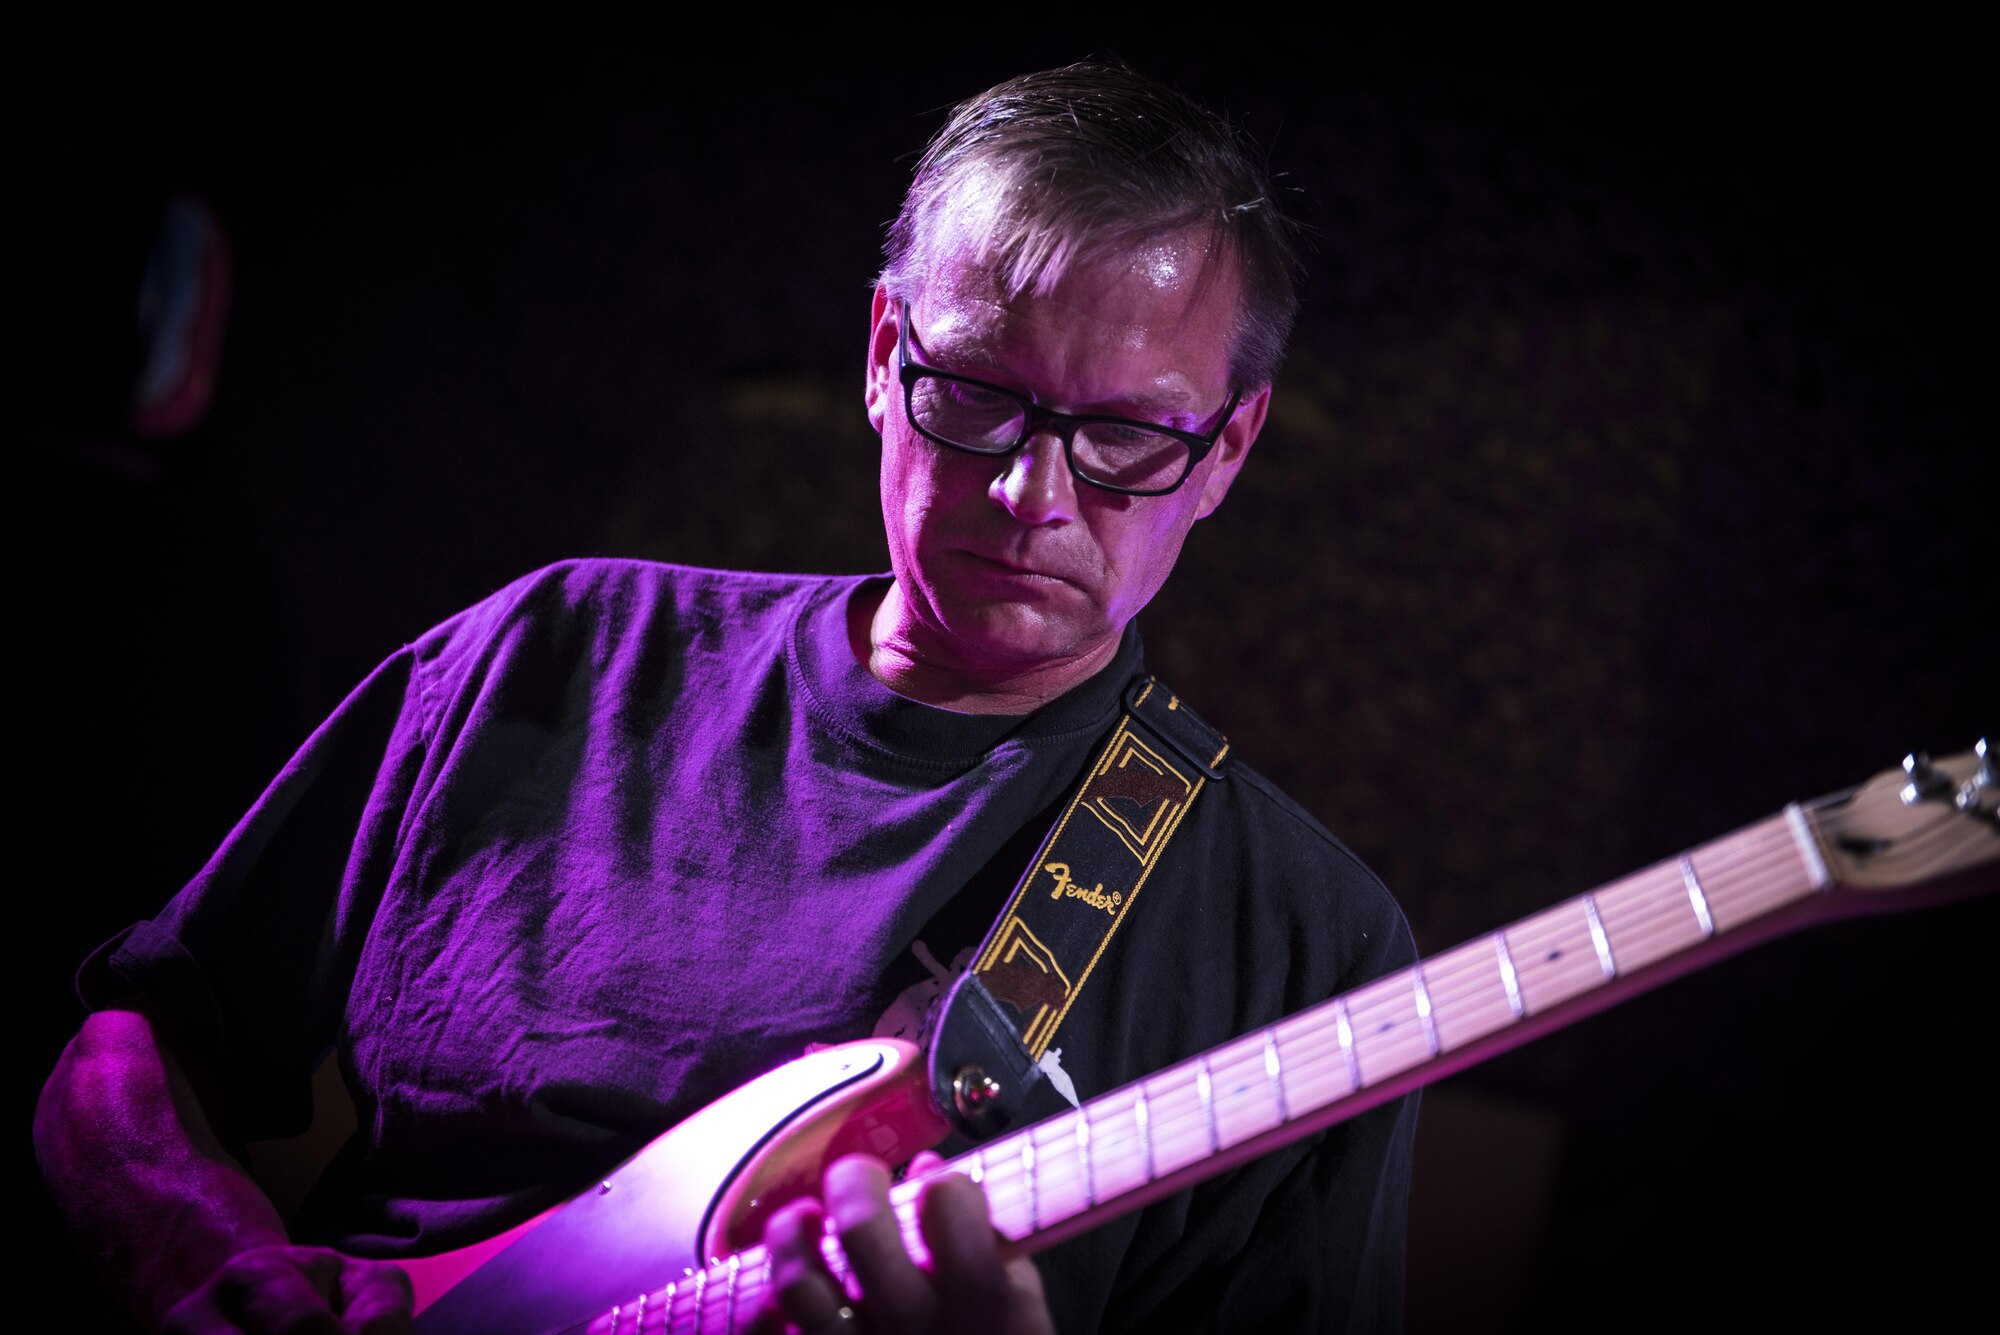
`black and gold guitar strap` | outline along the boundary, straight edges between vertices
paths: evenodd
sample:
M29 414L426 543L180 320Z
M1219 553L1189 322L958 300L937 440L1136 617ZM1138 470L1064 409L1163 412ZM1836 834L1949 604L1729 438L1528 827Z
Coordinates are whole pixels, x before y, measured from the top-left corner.
M1043 1070L1039 1064L1093 970L1130 914L1176 830L1207 783L1221 780L1229 744L1156 678L1140 674L1126 688L1121 716L963 975L954 983L932 1027L929 1056L932 1097L961 1133L978 1140L997 1134L1015 1121Z

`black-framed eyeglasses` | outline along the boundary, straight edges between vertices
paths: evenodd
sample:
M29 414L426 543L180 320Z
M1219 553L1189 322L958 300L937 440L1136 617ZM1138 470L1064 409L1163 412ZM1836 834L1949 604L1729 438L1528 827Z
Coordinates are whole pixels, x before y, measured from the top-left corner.
M1021 449L1039 430L1053 430L1061 439L1072 475L1091 486L1126 495L1155 496L1174 492L1216 443L1242 399L1241 390L1233 390L1213 430L1203 435L1151 422L1104 415L1060 413L1043 407L1024 394L986 381L942 371L911 359L908 302L899 301L899 372L909 419L923 437L950 448L979 455L1003 456Z

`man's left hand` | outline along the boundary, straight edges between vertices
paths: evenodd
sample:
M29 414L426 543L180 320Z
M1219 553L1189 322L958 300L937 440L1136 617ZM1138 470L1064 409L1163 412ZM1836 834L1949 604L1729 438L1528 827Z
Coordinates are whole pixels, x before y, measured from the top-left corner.
M824 1174L823 1203L804 1199L782 1208L770 1220L764 1237L771 1256L775 1310L768 1310L758 1329L817 1335L860 1328L877 1335L1053 1335L1054 1327L1038 1273L1028 1256L1003 1261L982 1192L960 1174L943 1175L925 1184L918 1205L919 1227L930 1261L920 1266L905 1247L889 1199L890 1173L879 1161L857 1156L835 1161ZM830 1226L854 1276L846 1287L829 1271L821 1251L821 1238ZM914 1173L932 1172L942 1161L928 1153L911 1165Z

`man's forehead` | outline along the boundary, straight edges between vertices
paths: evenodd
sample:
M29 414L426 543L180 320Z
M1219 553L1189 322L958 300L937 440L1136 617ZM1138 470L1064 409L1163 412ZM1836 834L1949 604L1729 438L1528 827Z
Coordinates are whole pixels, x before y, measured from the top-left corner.
M1238 286L1234 265L1210 234L1190 230L1134 239L1128 247L1077 258L1054 277L1025 290L1015 290L999 263L968 241L932 252L910 300L926 348L961 347L974 358L997 357L1010 339L1032 337L1056 327L1085 330L1135 349L1177 341L1185 347L1206 337L1226 346L1234 332Z
M1051 291L1009 294L988 268L969 262L947 263L925 278L911 308L911 338L926 359L945 367L1005 384L1071 411L1096 411L1168 421L1212 412L1231 387L1231 359L1235 329L1235 281L1227 265L1208 265L1224 272L1220 280L1202 271L1196 255L1187 248L1149 248L1116 264L1073 268Z

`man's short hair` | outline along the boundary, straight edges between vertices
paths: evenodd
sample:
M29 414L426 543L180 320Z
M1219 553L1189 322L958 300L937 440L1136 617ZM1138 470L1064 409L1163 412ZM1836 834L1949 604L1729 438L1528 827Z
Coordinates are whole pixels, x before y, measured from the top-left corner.
M1010 79L958 105L928 146L888 237L882 283L894 297L914 299L926 271L944 258L929 251L940 238L970 241L974 261L991 269L1007 297L1049 291L1071 266L1134 252L1145 243L1193 229L1212 228L1220 253L1235 258L1243 289L1230 363L1236 389L1252 390L1270 382L1281 360L1298 308L1301 227L1275 193L1256 147L1238 128L1176 91L1121 65L1087 62Z

